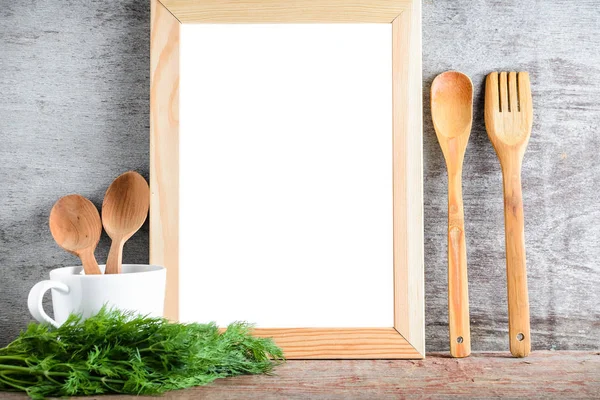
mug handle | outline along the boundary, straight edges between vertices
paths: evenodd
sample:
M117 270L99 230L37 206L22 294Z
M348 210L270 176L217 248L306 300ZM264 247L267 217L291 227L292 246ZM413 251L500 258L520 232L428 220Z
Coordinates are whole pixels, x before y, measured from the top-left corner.
M36 321L43 323L47 323L57 328L60 327L58 323L47 315L43 309L43 305L42 303L44 294L50 289L55 289L62 293L67 294L70 292L69 287L65 284L61 282L49 280L45 280L37 283L29 292L28 301L28 307L31 314Z

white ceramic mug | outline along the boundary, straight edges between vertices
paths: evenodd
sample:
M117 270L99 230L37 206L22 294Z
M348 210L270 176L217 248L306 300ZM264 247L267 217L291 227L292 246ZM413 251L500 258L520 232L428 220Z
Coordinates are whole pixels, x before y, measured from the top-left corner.
M122 265L122 274L83 275L81 266L60 268L50 271L50 280L41 281L34 286L29 293L28 302L29 311L37 321L51 324L56 327L64 323L71 313L81 314L85 318L96 314L105 304L110 308L131 311L144 315L159 317L163 316L166 281L166 270L163 266L149 265L131 265ZM44 294L52 288L52 300L55 319L50 318L43 309L42 301ZM105 265L100 265L100 269L104 272Z

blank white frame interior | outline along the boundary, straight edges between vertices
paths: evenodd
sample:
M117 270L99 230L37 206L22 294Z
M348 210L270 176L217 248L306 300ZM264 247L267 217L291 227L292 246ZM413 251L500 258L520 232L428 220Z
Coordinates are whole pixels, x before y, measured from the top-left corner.
M216 322L222 327L235 320L254 322L259 327L389 327L394 325L392 142L392 24L317 24L249 25L183 24L181 28L180 67L180 277L179 298L181 322Z

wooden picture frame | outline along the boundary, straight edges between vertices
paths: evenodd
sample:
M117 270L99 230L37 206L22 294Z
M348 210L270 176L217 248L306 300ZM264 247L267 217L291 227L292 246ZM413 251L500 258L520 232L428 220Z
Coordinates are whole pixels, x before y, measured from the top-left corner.
M421 6L420 0L151 0L151 81L150 104L150 263L166 266L168 274L165 316L172 320L178 320L179 204L179 53L180 24L188 23L392 23L392 29L393 189L394 325L387 328L256 328L254 334L273 338L289 359L360 358L423 358L425 354L424 309L422 142Z

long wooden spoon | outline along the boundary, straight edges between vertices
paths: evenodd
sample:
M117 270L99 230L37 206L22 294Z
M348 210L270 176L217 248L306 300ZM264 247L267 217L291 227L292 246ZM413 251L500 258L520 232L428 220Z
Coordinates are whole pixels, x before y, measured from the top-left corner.
M448 71L437 76L432 83L431 94L431 104L433 124L446 161L448 174L448 305L451 355L455 357L466 357L471 353L468 292L467 260L464 225L464 216L462 194L462 169L464 157L470 134L472 122L473 87L470 79L464 74L454 71Z
M522 161L532 131L533 110L529 76L527 72L518 72L503 73L492 72L487 76L485 95L485 122L488 135L500 161L503 176L507 278L510 351L515 357L525 357L530 353L531 347L529 305L527 284L524 225L523 202L521 180Z
M133 234L139 230L147 218L150 196L149 187L145 179L137 172L129 171L116 178L109 187L105 195L102 207L102 222L107 233L112 241L106 265L105 274L121 273L122 253L124 244Z
M80 258L86 275L99 274L101 273L97 262L94 255L94 251L100 239L102 228L99 214L97 209L92 202L80 195L73 194L61 198L54 205L50 213L49 222L50 229L53 237L59 246Z

